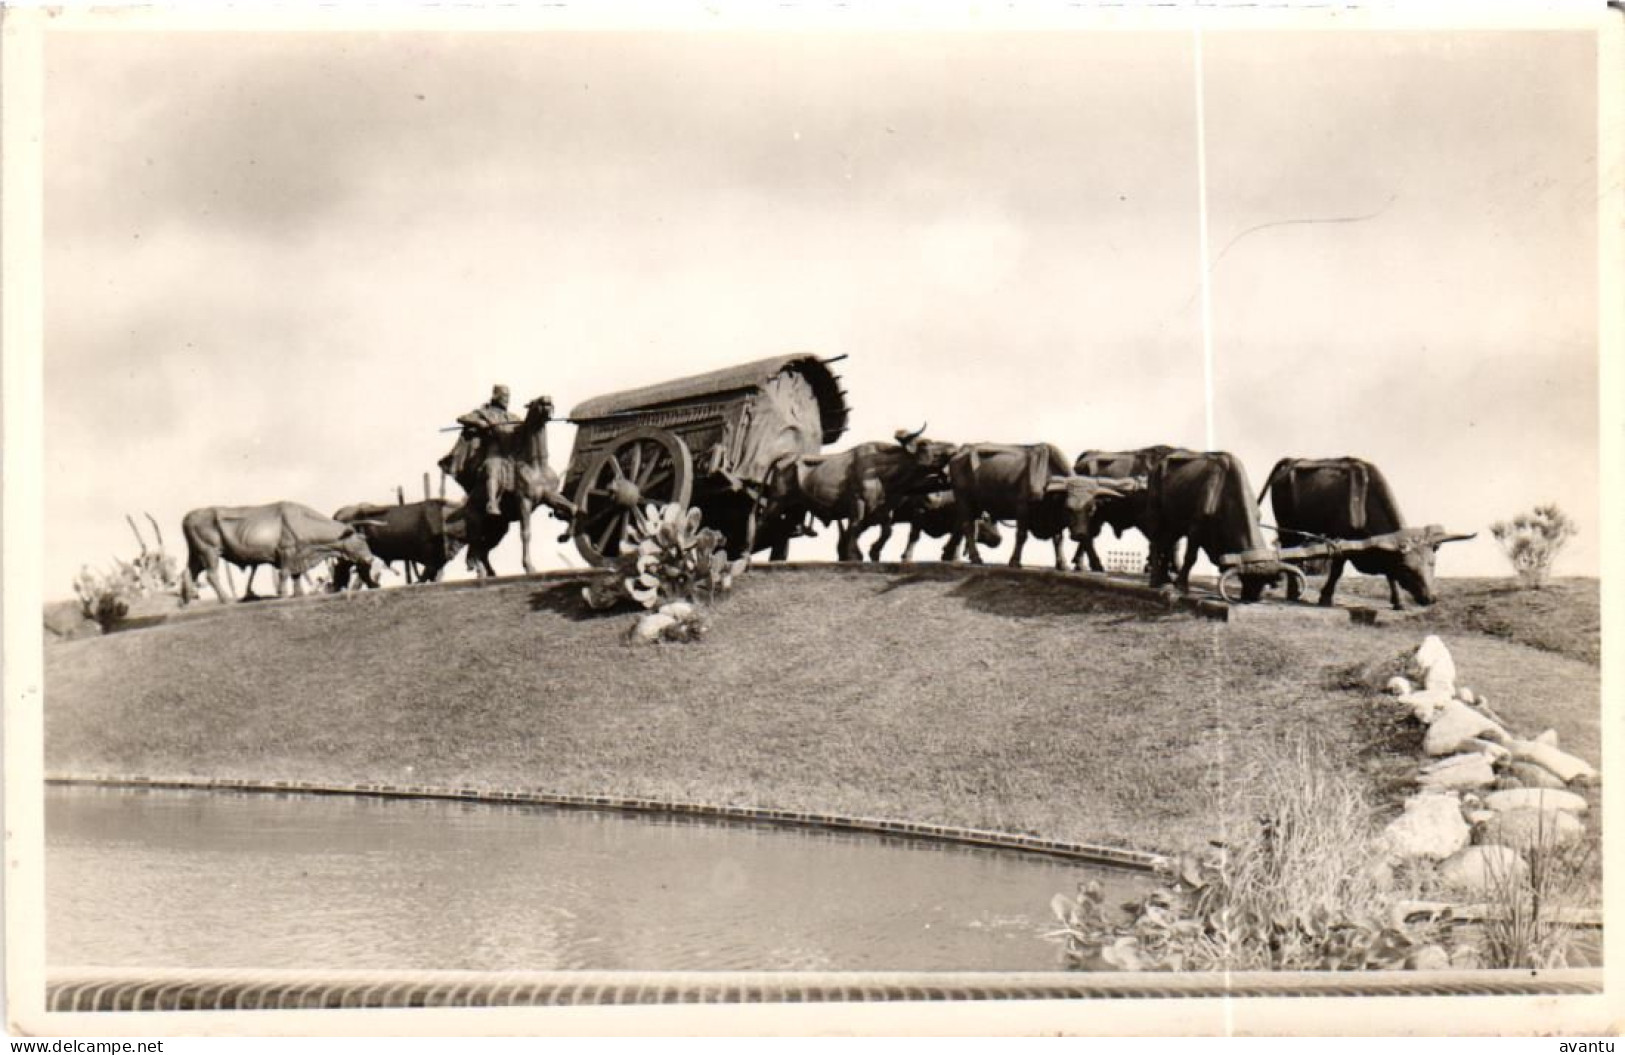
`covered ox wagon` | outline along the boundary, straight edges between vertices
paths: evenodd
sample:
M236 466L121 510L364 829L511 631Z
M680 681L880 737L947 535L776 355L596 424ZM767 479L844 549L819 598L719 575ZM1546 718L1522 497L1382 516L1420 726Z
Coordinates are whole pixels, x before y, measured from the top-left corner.
M616 558L631 509L647 503L672 503L701 509L704 523L724 533L732 556L769 548L780 556L802 519L791 511L761 505L770 467L785 456L814 454L846 432L849 413L839 381L824 357L794 353L586 400L568 415L577 430L563 487L576 506L572 529L578 550L590 563L607 564Z

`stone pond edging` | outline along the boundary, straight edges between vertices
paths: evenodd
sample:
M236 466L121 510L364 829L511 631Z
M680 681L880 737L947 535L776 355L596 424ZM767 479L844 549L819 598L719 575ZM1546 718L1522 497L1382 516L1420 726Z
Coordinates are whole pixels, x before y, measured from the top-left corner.
M981 1001L1113 1001L1124 1008L1144 1007L1154 1020L1167 1014L1153 1001L1175 999L1226 1001L1242 998L1346 999L1350 997L1589 996L1604 993L1603 974L1595 969L1402 972L1197 972L1181 973L877 971L814 972L628 971L313 970L65 967L51 969L46 979L46 1008L52 1012L217 1011L391 1008L575 1007L696 1004L796 1006L861 1003Z
M251 780L234 778L170 777L89 774L47 774L47 785L174 790L194 790L426 799L660 814L701 819L759 823L786 827L860 832L1046 855L1082 863L1151 873L1168 860L1163 856L1142 851L987 830L895 820L762 807L723 806L624 796L566 794L541 790L504 791L486 788L454 788L414 785Z

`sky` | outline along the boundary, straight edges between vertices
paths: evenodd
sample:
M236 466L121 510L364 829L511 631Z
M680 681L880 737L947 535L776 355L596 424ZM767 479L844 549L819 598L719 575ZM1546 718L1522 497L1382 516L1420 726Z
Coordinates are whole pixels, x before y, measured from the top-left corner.
M853 426L837 448L929 422L932 437L954 441L1053 442L1065 451L1206 444L1196 63L1191 32L1057 33L58 33L47 36L44 129L46 597L69 596L74 572L134 552L124 515L151 512L180 556L180 518L191 507L297 500L321 510L418 493L451 438L438 431L505 382L517 405L546 392L561 413L590 397L788 351L841 355ZM1597 92L1594 38L1587 33L1209 32L1201 44L1215 447L1238 454L1257 489L1278 457L1362 456L1383 468L1409 521L1481 533L1440 553L1442 575L1506 574L1488 524L1554 500L1580 524L1557 572L1595 576L1599 570ZM551 520L535 531L540 567L580 562ZM792 549L799 559L833 555L829 531ZM566 465L574 428L551 429L554 466ZM498 571L519 571L515 544L496 552Z

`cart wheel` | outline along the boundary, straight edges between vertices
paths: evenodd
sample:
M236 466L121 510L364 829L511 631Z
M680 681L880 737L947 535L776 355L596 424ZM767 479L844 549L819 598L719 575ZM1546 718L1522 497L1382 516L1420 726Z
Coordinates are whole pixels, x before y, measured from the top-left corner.
M1240 594L1235 597L1231 597L1230 588L1240 581L1241 566L1236 566L1228 569L1221 575L1218 584L1218 589L1221 597L1225 602L1233 604L1238 602ZM1288 577L1297 581L1300 594L1307 588L1307 580L1303 572L1298 568L1290 564L1284 564L1281 569Z
M573 528L577 549L588 562L602 566L612 564L620 552L621 542L633 509L649 503L676 503L687 509L692 489L692 460L687 446L679 436L659 428L638 427L617 436L588 462L575 494L576 515Z

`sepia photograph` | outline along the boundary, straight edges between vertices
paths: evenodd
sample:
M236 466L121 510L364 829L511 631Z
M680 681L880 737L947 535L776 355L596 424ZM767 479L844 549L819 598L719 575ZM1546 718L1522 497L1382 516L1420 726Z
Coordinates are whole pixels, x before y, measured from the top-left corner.
M1340 11L750 12L441 11L411 16L6 11L4 493L7 1029L27 1035L522 1032L1602 1033L1619 1028L1621 956L1605 914L1604 758L1619 759L1621 171L1622 14L1601 5L1514 22L1401 20Z

